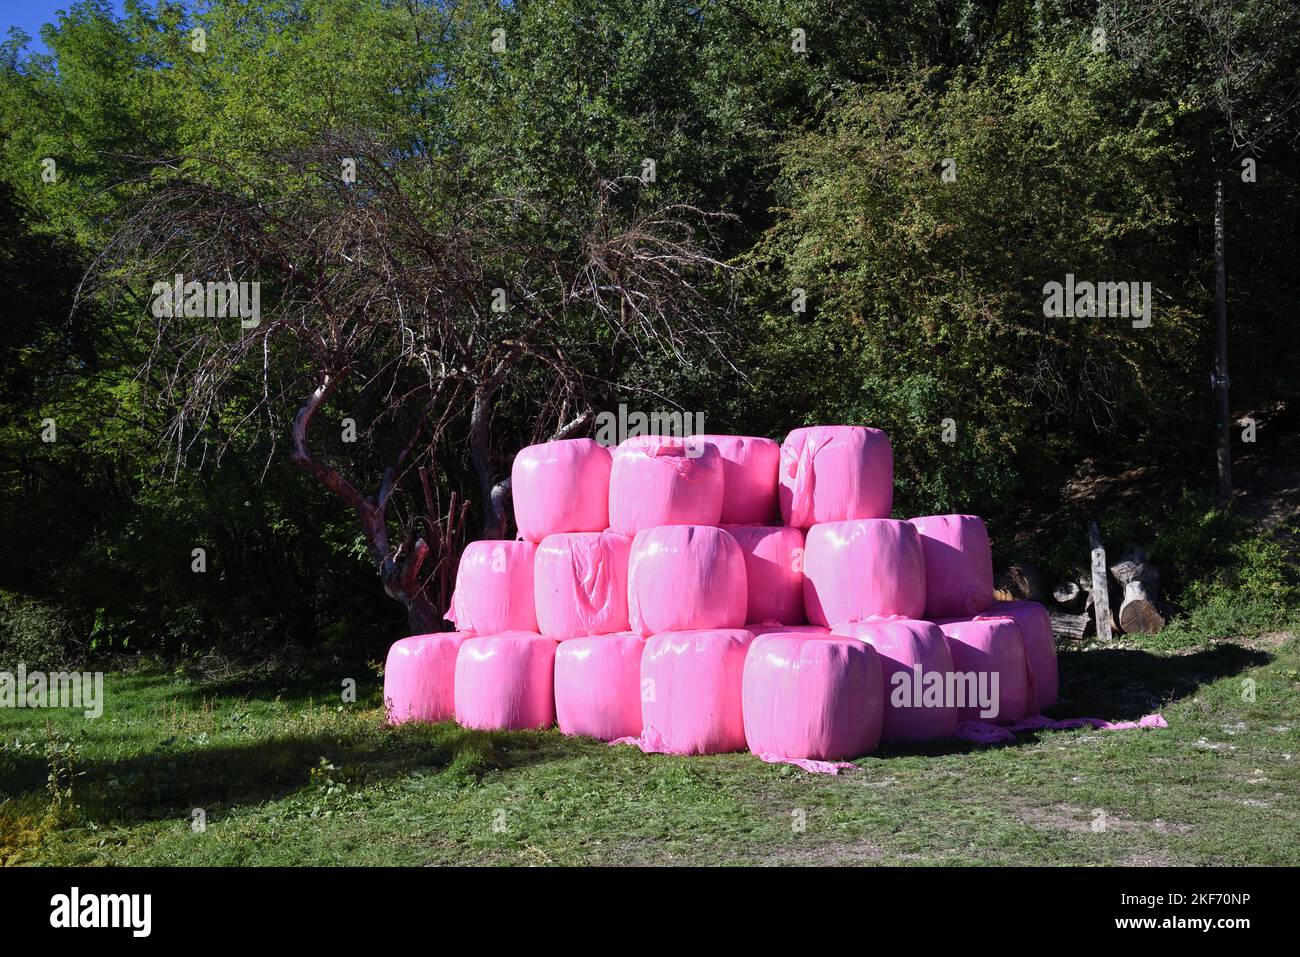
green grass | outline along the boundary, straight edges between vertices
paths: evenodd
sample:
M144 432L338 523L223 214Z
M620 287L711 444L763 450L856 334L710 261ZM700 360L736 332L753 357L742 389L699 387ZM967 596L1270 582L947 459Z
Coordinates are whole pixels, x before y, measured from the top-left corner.
M338 682L312 685L248 682L202 683L171 676L114 673L107 678L105 715L94 722L65 711L0 711L0 859L7 863L163 865L825 863L936 864L1300 864L1300 642L1287 634L1230 643L1140 640L1116 647L1061 652L1062 700L1054 714L1131 718L1160 709L1170 722L1169 730L1040 732L999 747L948 745L924 749L882 749L839 777L812 775L745 755L669 758L548 733L473 733L449 724L388 730L381 722L379 681L363 681L359 704L339 705ZM191 809L206 811L206 831L191 829ZM1255 681L1254 701L1242 700L1247 677ZM1098 810L1105 812L1105 830L1091 829ZM59 776L53 792L48 779L53 759Z

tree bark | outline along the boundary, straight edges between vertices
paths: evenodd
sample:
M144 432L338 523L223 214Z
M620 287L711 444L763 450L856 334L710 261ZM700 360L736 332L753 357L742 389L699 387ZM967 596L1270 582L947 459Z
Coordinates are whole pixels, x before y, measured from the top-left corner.
M1217 433L1216 450L1218 481L1218 502L1223 507L1229 507L1232 497L1231 454L1231 427L1227 346L1228 348L1226 292L1225 232L1224 187L1222 175L1215 182L1214 230L1216 313L1216 348L1213 383L1216 396Z
M1091 596L1096 624L1096 633L1099 640L1109 642L1111 638L1111 619L1105 551L1101 540L1098 523L1094 521L1089 524L1089 537L1091 549L1092 592Z

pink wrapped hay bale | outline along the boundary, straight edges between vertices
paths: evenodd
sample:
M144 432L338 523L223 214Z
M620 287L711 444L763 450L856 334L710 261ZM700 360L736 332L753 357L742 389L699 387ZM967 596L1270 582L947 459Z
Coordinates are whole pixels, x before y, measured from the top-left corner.
M470 637L462 643L456 661L454 684L455 718L463 727L492 730L546 729L555 723L553 682L556 641L531 632L508 631L499 634Z
M455 587L449 609L444 616L462 631L485 634L517 630L535 632L537 628L534 594L534 568L537 546L528 541L480 540L468 544L462 553L458 568Z
M915 527L906 522L884 519L864 519L814 525L807 533L804 556L804 602L809 623L832 626L876 616L899 615L909 618L922 618L925 610L926 581L920 540Z
M1059 679L1055 640L1052 632L1050 616L1044 605L1030 601L995 601L988 610L989 616L1004 615L1013 619L1016 623L1025 647L1037 710L1043 711L1056 703L1059 691Z
M778 519L779 511L777 477L782 447L772 439L758 437L711 434L702 434L692 438L714 445L720 453L724 476L722 510L719 525L769 525Z
M811 625L790 625L763 623L749 623L744 626L757 637L768 634L778 633L795 634L807 637L820 636L827 636L831 634L831 629L825 626Z
M884 709L881 661L872 646L851 637L814 636L777 632L754 639L745 661L742 691L745 735L750 751L767 759L834 761L857 758L873 751L880 742Z
M608 527L608 498L612 459L610 451L588 437L553 441L525 447L516 455L511 472L511 488L516 523L521 537L535 543L554 533L601 531Z
M899 618L881 618L837 626L832 633L858 639L872 646L880 657L883 679L884 710L882 740L892 743L913 743L945 739L952 736L958 721L957 709L945 696L947 677L954 671L953 660L944 634L938 626L928 621Z
M971 515L936 515L910 519L920 534L926 572L926 617L932 620L943 617L969 616L987 610L993 601L993 573L990 543L985 525L979 517Z
M684 439L656 436L637 436L624 441L614 452L609 488L608 507L610 530L631 536L644 529L666 525L718 525L721 519L724 490L723 462L716 446L693 438Z
M535 607L538 629L543 635L560 639L591 635L609 634L628 630L628 567L632 542L628 537L605 531L548 535L537 547L534 574Z
M748 591L746 620L753 622L770 621L792 625L805 623L803 581L804 532L800 529L782 526L726 525L725 530L736 540L744 556Z
M625 737L638 737L642 730L642 714L640 672L646 638L629 632L572 639L560 642L555 655L555 708L559 728L565 735L584 735L607 741Z
M742 701L742 686L745 657L754 636L745 629L710 629L667 632L656 635L647 642L641 665L643 740L655 742L655 750L679 754L712 754L743 750L746 746Z
M677 525L656 527L639 532L633 541L628 574L628 605L631 630L647 636L667 631L742 627L745 621L747 597L745 561L740 547L729 533L713 526Z
M1033 713L1028 665L1024 644L1015 622L1007 617L976 616L944 619L936 622L947 639L955 673L966 676L962 686L966 706L959 705L959 721L981 720L1000 724L1012 724ZM982 713L980 701L994 713Z
M454 679L456 658L461 645L470 635L459 632L445 632L411 636L398 640L391 646L386 659L384 675L384 698L389 723L395 725L411 721L436 722L450 720L454 714Z
M856 426L815 426L791 430L782 445L779 478L779 500L783 524L807 529L815 524L856 519L889 518L893 497L893 467L892 448L886 434L880 430Z

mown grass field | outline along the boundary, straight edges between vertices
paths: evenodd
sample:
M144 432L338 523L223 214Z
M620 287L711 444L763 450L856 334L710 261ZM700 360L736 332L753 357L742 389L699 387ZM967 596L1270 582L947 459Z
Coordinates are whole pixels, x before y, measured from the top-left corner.
M1054 714L1131 718L1159 709L1170 722L1168 730L1038 732L1001 747L950 745L922 750L882 749L839 777L812 775L742 754L693 758L657 756L548 733L478 733L447 724L392 730L382 724L380 680L358 674L359 702L340 704L340 682L195 681L167 675L113 674L107 679L105 714L93 722L71 712L0 711L0 859L9 864L361 865L492 864L1298 864L1300 857L1300 640L1282 631L1246 639L1162 645L1155 640L1061 652L1062 700ZM206 830L191 827L195 807L206 812Z

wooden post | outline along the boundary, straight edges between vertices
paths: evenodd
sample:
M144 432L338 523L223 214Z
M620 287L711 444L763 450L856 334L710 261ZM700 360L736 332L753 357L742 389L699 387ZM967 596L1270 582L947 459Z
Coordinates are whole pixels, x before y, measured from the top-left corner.
M1103 642L1109 642L1112 636L1111 629L1111 615L1109 605L1108 570L1104 548L1101 539L1098 523L1092 520L1089 525L1089 536L1091 551L1092 594L1097 638Z

